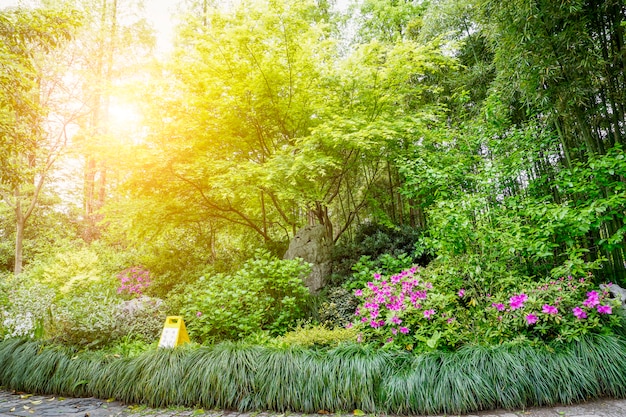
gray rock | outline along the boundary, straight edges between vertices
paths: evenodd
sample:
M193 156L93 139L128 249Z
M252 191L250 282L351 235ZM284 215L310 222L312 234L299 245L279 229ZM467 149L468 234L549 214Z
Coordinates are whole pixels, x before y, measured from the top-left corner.
M305 279L305 285L314 293L318 292L325 284L327 279L331 272L332 252L333 242L327 235L326 228L322 225L316 225L312 226L307 226L298 231L290 243L289 247L283 258L286 259L294 259L299 258L312 264L312 271L309 276Z
M626 289L620 287L619 285L615 284L607 285L603 284L599 286L602 290L606 290L615 298L621 301L622 308L626 308Z

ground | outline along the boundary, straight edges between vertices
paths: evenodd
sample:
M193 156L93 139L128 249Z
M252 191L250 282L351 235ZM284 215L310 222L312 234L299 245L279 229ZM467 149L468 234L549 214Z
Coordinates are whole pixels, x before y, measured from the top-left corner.
M223 417L280 417L293 416L304 417L304 415L295 413L242 413L230 411L191 409L152 409L142 406L124 404L119 402L89 398L66 398L55 396L43 396L7 391L0 391L0 417L31 416L51 417L55 416L72 417L120 417L124 416L167 417L200 416ZM465 415L465 417L621 417L626 416L626 400L607 400L594 401L571 406L560 406L511 411L497 410ZM453 417L440 415L434 417Z

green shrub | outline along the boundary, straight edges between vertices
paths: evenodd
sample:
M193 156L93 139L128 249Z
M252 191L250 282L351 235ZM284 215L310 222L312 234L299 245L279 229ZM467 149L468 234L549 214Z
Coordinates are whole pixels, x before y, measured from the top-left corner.
M354 317L354 313L360 301L355 297L353 292L343 287L332 287L324 290L324 294L320 295L322 301L317 309L317 318L319 322L331 327L335 326L344 327L353 321Z
M80 294L62 298L56 302L52 309L52 317L47 332L48 337L62 343L77 346L100 346L105 345L115 339L118 319L116 314L120 305L120 299L112 292L100 291L93 289Z
M115 313L116 321L116 337L135 340L136 339L149 343L158 340L161 331L166 317L167 306L162 300L145 296L125 301L117 305Z
M306 347L320 346L333 347L345 342L356 342L357 338L357 329L339 328L330 329L319 324L314 326L307 326L299 327L285 334L278 339L288 345L294 345Z
M57 253L54 257L41 261L25 272L34 280L48 286L56 291L58 297L62 297L66 295L80 294L86 287L90 287L96 285L102 285L106 282L104 273L101 267L98 254L94 251L88 248L80 248Z
M260 330L267 330L273 334L282 334L302 316L309 293L303 282L303 277L310 272L310 266L298 260L281 260L266 252L259 251L254 259L245 263L240 270L231 275L217 275L200 278L187 293L183 311L190 333L204 341L215 339L234 339L244 337Z
M346 289L352 290L364 287L370 281L372 276L376 273L380 273L389 276L399 273L403 270L409 268L414 265L413 258L404 253L400 253L397 257L388 254L384 254L375 259L371 259L370 256L362 256L352 267L353 273L349 279L343 285Z
M54 299L54 291L44 285L38 283L23 275L16 277L12 275L7 275L0 278L0 319L0 338L19 337L42 337L45 321L49 316L50 307Z
M166 315L166 308L163 301L144 296L130 300L122 300L111 290L107 291L92 289L82 294L62 298L51 307L51 316L46 331L46 337L65 344L75 346L103 347L115 343L119 340L136 340L149 343L158 340Z
M351 240L341 242L333 248L333 273L330 281L332 285L342 285L347 282L351 289L363 286L358 284L349 284L353 281L360 281L364 286L370 275L364 269L372 271L383 269L387 269L389 273L395 273L416 263L424 266L430 261L430 257L415 249L420 237L420 233L417 229L406 226L392 226L375 223L367 222L360 225ZM366 273L365 281L360 280L360 271ZM403 264L398 266L398 262Z

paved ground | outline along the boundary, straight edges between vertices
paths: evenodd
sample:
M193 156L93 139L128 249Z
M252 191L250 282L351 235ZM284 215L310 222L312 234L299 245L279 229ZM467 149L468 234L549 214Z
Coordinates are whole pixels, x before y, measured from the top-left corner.
M284 414L274 413L243 413L211 410L207 411L199 409L151 409L141 406L126 405L115 401L107 401L91 398L68 398L49 396L42 396L4 391L0 391L0 417L34 417L38 416L47 417L125 417L129 416L164 417L202 416L217 417L288 417ZM466 415L466 417L626 417L626 400L600 400L572 406L561 406L510 411L498 410ZM287 413L292 417L305 417L295 413Z

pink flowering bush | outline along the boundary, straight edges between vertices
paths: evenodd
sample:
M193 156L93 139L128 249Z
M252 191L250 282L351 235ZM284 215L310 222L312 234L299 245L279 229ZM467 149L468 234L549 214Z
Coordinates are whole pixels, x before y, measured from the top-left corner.
M619 324L619 319L613 313L613 302L606 291L596 290L589 277L575 279L571 277L528 283L513 290L478 294L473 290L462 288L452 288L448 282L438 283L435 276L431 282L426 280L418 268L414 267L388 277L376 273L366 287L353 292L362 301L355 313L354 325L360 330L364 339L407 349L431 349L443 347L453 349L467 343L499 343L512 340L526 339L536 342L548 342L556 340L570 341L590 332L606 332Z
M128 268L116 275L120 283L116 293L126 295L133 297L141 296L144 290L150 286L151 280L149 271L140 266L137 266Z

